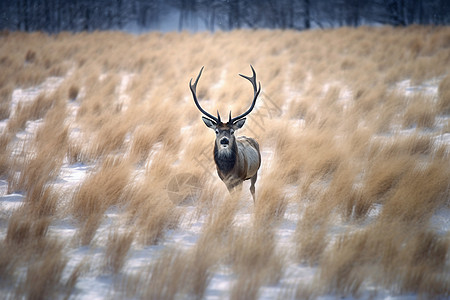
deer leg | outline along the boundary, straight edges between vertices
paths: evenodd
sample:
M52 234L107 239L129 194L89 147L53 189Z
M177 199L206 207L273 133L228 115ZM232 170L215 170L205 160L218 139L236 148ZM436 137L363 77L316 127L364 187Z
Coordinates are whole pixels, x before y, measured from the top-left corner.
M233 194L233 192L240 192L242 189L242 182L240 181L236 181L234 182L230 182L226 183L227 188L230 194Z
M252 177L251 178L251 182L250 191L252 195L254 203L255 201L255 184L257 180L257 173Z

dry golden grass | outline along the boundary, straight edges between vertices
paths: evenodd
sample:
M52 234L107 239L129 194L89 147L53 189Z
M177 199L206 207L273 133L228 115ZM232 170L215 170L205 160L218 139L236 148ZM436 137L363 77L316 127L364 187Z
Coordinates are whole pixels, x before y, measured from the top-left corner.
M6 175L9 169L10 159L10 154L11 150L9 146L10 143L12 139L12 135L8 134L9 133L2 132L0 136L0 176L2 176Z
M185 267L185 262L180 251L170 250L172 251L165 251L157 261L151 268L147 275L148 279L142 282L143 286L143 290L139 288L135 291L142 293L142 298L153 299L174 299L177 294L182 288L186 279Z
M3 120L9 118L11 110L10 107L11 102L12 94L14 87L11 83L0 88L0 120Z
M217 208L211 211L206 222L204 226L202 235L210 239L219 239L219 241L223 238L228 236L232 233L234 222L236 212L237 213L239 202L239 193L237 192L228 197L220 203L216 204Z
M138 36L118 32L62 33L52 36L41 33L9 33L0 37L0 118L4 125L0 133L0 177L9 185L6 193L19 192L25 196L21 207L1 214L0 229L5 235L0 253L0 288L13 298L53 298L74 296L78 279L88 273L96 273L80 263L66 271L71 257L64 252L83 246L103 250L102 274L115 277L113 289L126 298L203 298L216 271L227 269L234 277L227 296L234 299L258 299L264 286L278 284L289 264L314 267L317 275L307 287L303 282L279 293L298 298L314 298L325 295L365 297L369 286L392 293L412 293L424 298L449 296L449 236L431 227L433 215L443 208L448 209L450 176L448 134L450 130L449 27L414 27L400 28L346 28L300 32L255 30L210 33L151 33ZM273 152L272 161L264 161L256 187L256 200L254 205L247 190L230 195L217 177L212 155L214 134L203 125L191 97L187 82L206 66L198 87L198 96L206 111L237 114L247 109L252 97L251 85L236 74L250 74L249 63L254 66L263 89L257 105L239 134L256 137L265 155ZM196 241L188 247L166 246L166 237L197 222L203 224ZM292 213L291 205L298 206L292 252L279 247L277 231ZM133 275L126 268L129 255L138 247L163 248ZM67 189L61 170L74 164L90 166L87 176ZM68 219L76 225L70 241L53 238L52 223ZM31 87L38 94L25 101L13 98L13 89ZM51 88L43 83L51 76L65 76L62 84ZM414 88L437 83L437 96ZM249 220L241 220L244 212L252 214ZM405 81L411 84L407 95L404 90Z
M62 282L62 274L66 265L68 260L63 251L63 246L61 242L55 241L49 241L45 247L41 257L32 260L28 266L25 281L17 287L18 295L24 294L25 297L31 299L43 299L47 297L52 297L57 295L60 293L59 289L64 290L64 282Z
M328 244L326 235L328 230L327 224L311 224L308 222L304 222L307 224L299 224L296 230L296 252L298 261L305 263L309 265L314 266L321 262L322 257L326 247Z
M94 212L88 216L85 220L81 221L78 228L73 240L73 243L77 245L86 246L90 245L92 241L93 241L97 231L99 228L103 220L103 214Z
M48 96L44 94L40 94L33 102L23 104L19 103L17 108L13 117L9 119L7 128L10 132L14 134L21 130L25 129L26 122L29 120L36 120L44 117L46 112L50 109L56 99L55 100L56 95L52 95Z
M138 160L138 161L143 162L147 159L151 149L157 140L158 136L155 135L153 126L140 126L136 128L136 129L133 135L133 140L130 151L130 155Z
M28 144L30 148L24 147L22 152L23 158L16 158L16 161L11 163L9 186L9 191L28 191L31 195L40 193L46 183L56 178L62 165L66 151L68 135L68 129L64 124L65 106L55 103L52 108L46 108L43 110L50 109L45 117L44 123L37 129L34 141ZM28 117L33 119L37 116L33 114ZM40 111L39 108L34 111ZM11 120L8 124L10 126Z
M121 158L110 157L106 157L97 171L94 171L85 181L81 183L71 199L70 212L81 221L89 220L92 215L98 216L103 214L110 206L119 204L124 190L128 183L131 171L129 162Z
M125 208L125 216L129 224L135 226L135 238L141 243L147 245L153 245L159 243L167 230L176 228L180 220L180 213L172 201L166 188L171 174L166 168L169 160L163 154L158 158L153 158L153 162L148 168L142 181L130 185L126 187L121 198L121 202Z
M77 280L74 276L70 282L64 280L62 274L69 259L66 255L64 249L64 243L54 237L48 237L48 228L52 218L48 216L42 216L40 212L36 212L32 207L28 207L29 203L25 203L25 205L14 212L10 218L6 236L2 243L0 271L2 278L2 285L6 284L6 290L14 290L15 295L32 299L43 299L47 297L56 297L59 295L70 295ZM18 271L23 268L26 271L25 276Z
M231 289L230 294L230 299L259 299L261 285L276 285L281 278L283 271L283 262L282 253L277 252L274 232L270 227L270 225L262 227L260 224L248 228L237 229L232 232L227 243L227 254L226 258L237 277Z
M438 89L438 97L439 95L438 106L439 110L441 113L448 114L450 111L450 75L447 75L440 83Z
M409 127L430 128L434 127L435 124L436 108L431 97L427 97L419 95L410 100L413 102L408 106L403 118L403 126L408 128Z
M262 185L259 191L258 196L254 203L253 222L254 227L263 230L272 226L276 225L277 222L283 219L287 204L287 200L282 188L285 179L274 174L272 176L268 175L271 180L262 181L258 184Z
M133 233L130 232L126 233L119 233L117 229L109 234L108 238L107 247L105 253L105 266L106 270L115 273L119 273L123 266L126 260L128 252L130 248L133 241Z
M172 299L188 295L191 298L199 299L203 298L204 294L212 275L213 269L217 262L217 256L216 247L211 244L207 245L200 243L192 249L188 250L165 249L161 254L160 257L136 278L131 276L127 278L125 284L122 288L121 293L129 297L137 296L141 298L150 299ZM212 248L204 246L213 246Z
M447 160L443 161L437 159L424 166L419 166L404 175L398 183L398 186L387 201L380 216L382 221L385 217L389 220L394 219L404 221L408 223L417 224L426 223L432 215L436 209L444 205L448 202L449 192L449 165Z
M434 234L416 228L417 232L412 233L410 228L394 221L389 223L381 222L360 232L346 234L339 239L335 245L329 249L322 263L324 267L319 279L325 284L322 288L345 295L361 296L362 286L365 281L374 284L380 284L396 290L401 293L417 293L421 296L434 297L441 295L448 295L448 284L445 278L445 258L448 251L448 245Z

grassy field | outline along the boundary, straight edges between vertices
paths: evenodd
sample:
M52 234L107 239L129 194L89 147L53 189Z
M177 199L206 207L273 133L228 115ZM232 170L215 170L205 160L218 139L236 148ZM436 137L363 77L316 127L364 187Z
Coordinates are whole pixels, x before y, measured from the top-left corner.
M208 298L255 299L276 296L280 298L354 297L417 296L426 298L450 296L450 159L450 27L422 27L417 26L404 28L368 27L298 32L261 30L208 33L150 33L137 36L118 32L68 33L59 34L0 32L0 242L0 293L8 298L24 297L34 299L89 297L88 280L107 281L104 297L157 299ZM212 153L214 133L205 127L193 102L188 83L205 66L196 92L202 105L207 111L238 114L248 109L254 93L250 84L236 74L251 74L249 64L253 65L263 89L256 107L238 134L255 137L261 146L263 163L256 186L256 201L254 205L246 184L241 193L231 196L215 172ZM212 288L223 277L224 289ZM305 279L296 270L309 270Z

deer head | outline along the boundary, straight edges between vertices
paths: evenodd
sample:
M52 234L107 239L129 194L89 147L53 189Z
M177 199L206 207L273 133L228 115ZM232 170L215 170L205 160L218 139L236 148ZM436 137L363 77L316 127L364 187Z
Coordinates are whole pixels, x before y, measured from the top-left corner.
M204 115L202 119L206 126L214 130L216 134L216 147L220 150L230 150L235 144L235 139L234 135L235 131L243 127L246 120L246 116L252 111L255 105L256 101L261 89L261 83L257 89L255 69L250 65L253 73L252 77L248 77L244 75L238 74L251 82L254 90L254 95L252 103L248 110L239 116L232 118L230 110L228 121L225 124L221 119L219 112L217 110L217 117L205 111L199 104L196 94L196 87L204 67L202 67L193 85L191 78L190 82L190 89L192 93L194 101L197 107Z

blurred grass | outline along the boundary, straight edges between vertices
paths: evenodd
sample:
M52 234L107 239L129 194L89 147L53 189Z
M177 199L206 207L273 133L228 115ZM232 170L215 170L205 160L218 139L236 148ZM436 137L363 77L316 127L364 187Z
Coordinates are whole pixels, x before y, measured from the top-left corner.
M12 212L5 212L0 227L6 247L0 250L0 280L15 287L0 286L13 297L35 294L39 296L70 295L80 276L90 272L121 274L123 278L110 287L120 295L142 298L175 297L186 294L200 298L204 296L212 275L220 267L228 267L238 280L230 289L231 298L259 298L261 286L279 284L287 265L300 263L318 268L317 275L307 290L302 284L292 287L298 297L313 297L326 294L361 296L367 284L396 293L414 293L424 298L449 296L449 237L434 231L430 224L431 216L441 208L449 208L449 144L435 142L448 131L450 48L441 40L450 34L449 27L415 27L347 28L299 32L293 31L243 30L224 33L151 33L137 36L116 32L103 32L48 35L41 33L11 33L0 38L0 116L5 124L1 133L0 174L8 183L10 192L17 191L26 195L23 206ZM273 160L264 163L256 189L257 199L254 207L247 193L230 196L215 174L212 153L214 135L205 128L191 98L188 83L203 65L205 70L198 87L198 95L205 110L239 113L247 109L252 96L250 86L236 74L248 74L250 63L254 66L263 89L257 105L240 134L257 137L263 152L273 153ZM166 249L149 265L141 266L139 279L126 272L128 253L138 246L162 244L168 231L175 230L188 218L205 219L199 238L191 249ZM100 270L85 270L80 262L67 279L61 275L71 258L64 252L84 245L94 248L103 245L104 258ZM286 254L276 247L276 230L283 221L289 205L297 207L299 217L291 240L296 249ZM89 164L93 169L75 189L56 185L61 168L74 164ZM67 218L75 222L76 232L64 250L59 239L53 240L51 225ZM177 175L186 173L195 176L196 191L189 188L169 192ZM42 91L34 98L15 103L14 90L30 88ZM61 75L65 80L50 94L46 78ZM250 210L252 217L247 226L238 225L241 211ZM337 234L332 227L343 222L351 229ZM118 214L117 220L109 224L106 215L112 210ZM49 278L50 285L35 278L40 272ZM399 89L406 81L415 86L406 92ZM101 236L99 228L110 228L107 238ZM374 206L382 206L378 216L371 216ZM196 214L190 215L185 205L192 206ZM25 247L23 251L12 251L18 244ZM49 264L50 255L56 259Z

